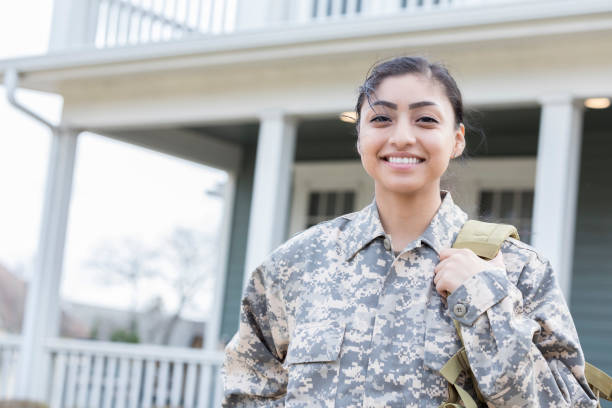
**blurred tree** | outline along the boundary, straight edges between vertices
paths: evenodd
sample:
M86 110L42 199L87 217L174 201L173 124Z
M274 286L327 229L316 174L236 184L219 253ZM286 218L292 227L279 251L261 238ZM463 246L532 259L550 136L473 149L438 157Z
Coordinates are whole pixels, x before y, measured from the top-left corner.
M87 266L97 270L102 283L107 285L128 284L130 288L131 298L130 310L131 316L130 327L136 327L133 331L137 332L137 320L136 316L137 312L139 297L139 284L144 279L158 275L160 272L155 261L158 257L158 251L154 249L149 248L139 241L131 238L125 238L120 241L108 241L102 244L94 251L92 256L87 262Z
M217 259L216 252L217 248L212 238L195 229L178 227L169 236L164 247L163 256L167 263L164 275L165 279L176 295L178 302L176 309L167 322L163 331L162 344L168 344L172 333L184 310L191 305L196 295L213 277L212 272Z
M97 248L86 265L97 270L102 283L106 285L128 284L131 289L132 298L130 310L132 314L130 329L117 330L113 334L115 339L124 338L130 340L127 334L132 333L138 337L137 315L139 302L139 285L146 280L162 280L172 296L176 299L176 308L170 309L160 296L156 297L157 305L147 314L148 323L144 341L151 341L169 344L172 333L185 310L194 304L195 298L200 292L213 278L212 272L217 260L216 252L217 248L212 238L197 229L176 226L163 241L159 248L147 247L135 239L126 238L118 242L104 243ZM163 317L165 308L170 313L169 317ZM159 316L159 323L153 320L158 320L155 315Z

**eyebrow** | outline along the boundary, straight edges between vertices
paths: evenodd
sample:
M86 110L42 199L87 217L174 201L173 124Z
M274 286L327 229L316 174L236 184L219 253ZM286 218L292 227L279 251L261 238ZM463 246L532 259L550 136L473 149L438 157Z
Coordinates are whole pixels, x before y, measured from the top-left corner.
M392 109L397 110L398 107L397 104L388 101L382 100L377 100L372 103L372 106L380 105L385 106ZM414 109L426 106L437 105L437 103L430 101L421 101L410 104L408 107L410 109Z

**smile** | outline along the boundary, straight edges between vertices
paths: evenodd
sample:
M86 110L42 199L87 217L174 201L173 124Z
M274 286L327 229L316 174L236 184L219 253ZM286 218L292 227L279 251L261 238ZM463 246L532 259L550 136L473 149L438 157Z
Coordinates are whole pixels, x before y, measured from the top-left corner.
M422 162L425 160L414 157L388 157L384 159L390 163L405 164L417 164Z
M409 155L411 156L397 156L389 155L387 156L383 156L382 159L386 166L388 166L393 169L400 170L408 170L412 169L416 167L426 160L419 157Z

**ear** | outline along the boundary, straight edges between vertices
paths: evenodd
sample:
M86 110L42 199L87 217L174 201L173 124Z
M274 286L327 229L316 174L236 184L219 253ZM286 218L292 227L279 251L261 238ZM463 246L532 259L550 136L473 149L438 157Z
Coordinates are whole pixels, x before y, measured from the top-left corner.
M463 123L460 123L456 130L455 135L455 141L453 151L452 158L458 157L462 154L464 150L466 145L465 138L465 127Z
M356 143L356 147L359 155L361 155L360 146L360 140L359 135L358 135Z

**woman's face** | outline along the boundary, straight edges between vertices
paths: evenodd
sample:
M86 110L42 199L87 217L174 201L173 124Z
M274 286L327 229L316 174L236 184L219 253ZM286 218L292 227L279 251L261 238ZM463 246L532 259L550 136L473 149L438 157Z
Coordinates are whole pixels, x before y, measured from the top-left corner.
M385 78L377 88L369 103L365 99L362 105L359 129L358 148L365 171L375 180L377 195L386 193L411 194L433 187L439 189L439 182L452 157L461 154L465 144L463 124L456 126L453 109L445 93L443 86L436 81L420 75L405 74Z

